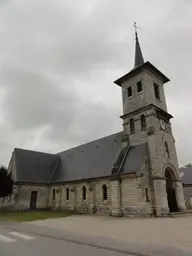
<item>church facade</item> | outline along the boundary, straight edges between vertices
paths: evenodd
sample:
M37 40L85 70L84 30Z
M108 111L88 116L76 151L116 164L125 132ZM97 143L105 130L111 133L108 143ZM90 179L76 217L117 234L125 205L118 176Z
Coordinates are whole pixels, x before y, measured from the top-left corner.
M123 110L122 116L123 128L120 132L56 154L51 154L15 148L12 154L8 169L13 175L15 183L12 201L15 206L31 209L37 208L42 209L50 208L63 210L67 209L83 213L93 213L117 216L132 216L136 215L143 216L163 216L175 211L185 211L186 207L183 192L182 182L180 180L176 149L170 121L172 116L167 110L164 86L170 79L149 62L145 62L141 50L136 32L135 66L132 70L118 79L114 82L122 92Z

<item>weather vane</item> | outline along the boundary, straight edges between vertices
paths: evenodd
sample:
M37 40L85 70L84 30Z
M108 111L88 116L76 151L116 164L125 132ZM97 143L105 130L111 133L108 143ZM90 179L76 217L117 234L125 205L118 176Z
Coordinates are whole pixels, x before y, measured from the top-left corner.
M136 23L135 21L133 25L135 29L135 34L137 34L137 30L138 28Z

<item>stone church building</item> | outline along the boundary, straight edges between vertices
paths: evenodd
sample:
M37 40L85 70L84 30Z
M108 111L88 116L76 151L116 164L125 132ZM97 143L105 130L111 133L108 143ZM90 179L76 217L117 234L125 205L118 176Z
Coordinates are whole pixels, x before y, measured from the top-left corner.
M84 213L93 213L117 216L153 215L160 216L166 215L170 212L186 210L182 184L179 177L179 170L175 144L170 122L172 115L168 112L164 90L164 84L169 82L169 78L148 61L144 61L136 31L135 63L132 70L119 78L114 82L122 92L123 112L121 116L123 124L123 130L117 133L56 154L51 154L15 148L12 154L8 169L13 175L15 183L13 201L15 205L24 207L27 209L44 208L59 209L68 209Z

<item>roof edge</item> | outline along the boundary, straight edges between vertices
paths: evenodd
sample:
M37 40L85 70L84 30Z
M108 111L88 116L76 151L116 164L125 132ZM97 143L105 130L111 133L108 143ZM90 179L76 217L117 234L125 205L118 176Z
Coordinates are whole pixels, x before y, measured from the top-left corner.
M47 185L61 184L59 185L64 184L79 183L85 181L89 181L87 182L94 180L109 179L114 177L114 175L110 174L112 175L105 176L95 177L96 178L81 179L68 181L54 182ZM120 173L117 175L115 176L127 176L136 175L137 172L135 171L136 172L124 173Z
M34 153L38 153L43 154L50 155L54 156L55 154L54 153L50 153L39 151L26 149L20 148L14 148L14 152L17 151L26 151Z
M49 181L48 184L50 184L52 180L57 169L58 165L59 164L61 160L60 156L57 157L59 157L56 163L53 171Z
M126 159L131 146L129 145L128 145L124 156L122 160L121 164L118 170L116 175L120 174L120 173L122 169Z
M142 107L138 109L128 113L121 116L119 117L122 119L123 119L132 115L135 114L139 113L141 110L146 110L150 108L153 108L158 111L163 113L168 116L169 116L170 119L174 117L173 116L167 112L165 111L153 104L148 104L150 105L146 105L145 107Z
M145 68L151 69L160 76L164 84L165 83L166 83L170 81L171 80L158 69L152 64L148 61L144 63L145 64L140 65L133 69L131 71L117 79L113 82L121 87L122 83L127 79L129 79L133 77L135 75L140 72Z
M42 185L47 186L50 184L41 182L24 181L15 181L16 186L17 185L21 185L30 184L31 186Z

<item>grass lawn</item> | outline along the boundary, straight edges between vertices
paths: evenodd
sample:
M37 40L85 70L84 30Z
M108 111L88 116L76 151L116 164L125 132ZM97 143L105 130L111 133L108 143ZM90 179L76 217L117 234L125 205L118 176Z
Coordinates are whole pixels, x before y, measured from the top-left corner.
M0 220L17 221L21 222L24 221L29 221L42 220L51 218L66 217L72 215L72 213L70 212L61 211L63 212L57 211L30 211L26 212L0 212Z

